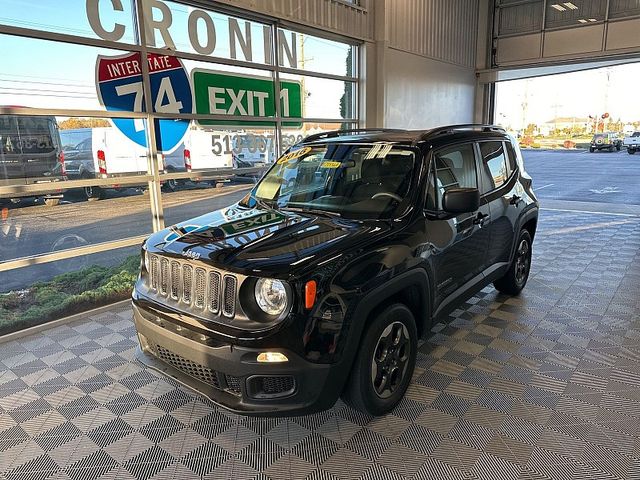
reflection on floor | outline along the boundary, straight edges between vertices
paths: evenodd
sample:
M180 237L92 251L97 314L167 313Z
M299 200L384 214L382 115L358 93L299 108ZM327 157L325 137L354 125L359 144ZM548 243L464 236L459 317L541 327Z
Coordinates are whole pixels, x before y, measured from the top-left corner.
M311 416L285 419L255 419L232 415L132 359L136 340L128 309L119 309L0 346L0 479L181 478L305 478L316 479L353 478L472 478L505 479L640 478L640 218L544 211L535 245L534 271L526 291L518 298L507 298L487 288L454 313L446 324L438 324L421 347L415 378L403 403L388 417L373 419L357 413L341 402L329 411Z

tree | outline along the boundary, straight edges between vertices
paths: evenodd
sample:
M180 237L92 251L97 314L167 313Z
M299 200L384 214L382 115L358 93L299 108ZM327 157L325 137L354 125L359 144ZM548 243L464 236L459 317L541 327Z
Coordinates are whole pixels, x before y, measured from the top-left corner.
M524 131L524 135L527 136L534 136L538 129L538 126L535 124L531 123L527 125Z
M110 123L106 120L98 118L79 118L73 117L67 119L63 121L58 124L61 130L78 129L83 128L109 127Z

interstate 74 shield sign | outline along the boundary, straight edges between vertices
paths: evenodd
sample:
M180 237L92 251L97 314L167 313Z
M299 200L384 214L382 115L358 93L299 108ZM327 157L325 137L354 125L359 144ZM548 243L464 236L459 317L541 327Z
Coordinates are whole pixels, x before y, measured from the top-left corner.
M96 64L96 74L98 97L101 104L109 111L144 112L144 92L139 52L117 56L98 56ZM193 103L189 78L181 61L176 57L165 55L148 54L148 60L152 99L151 105L154 112L169 113L192 113ZM157 147L159 152L168 153L174 150L181 142L189 127L190 120L161 119L156 121ZM147 146L144 119L112 119L112 123L128 138L143 147Z

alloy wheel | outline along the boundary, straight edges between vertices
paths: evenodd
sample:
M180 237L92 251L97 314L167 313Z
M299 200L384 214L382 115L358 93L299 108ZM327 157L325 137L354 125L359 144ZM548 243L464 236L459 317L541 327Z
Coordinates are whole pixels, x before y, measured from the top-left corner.
M408 369L408 365L411 351L411 343L409 340L409 333L407 328L402 322L396 321L387 326L380 336L376 346L371 364L371 378L374 390L379 397L384 399L388 398L394 394L402 383Z
M522 285L526 279L529 271L530 265L530 247L528 242L524 239L522 239L518 247L516 260L515 277L516 281L518 285Z

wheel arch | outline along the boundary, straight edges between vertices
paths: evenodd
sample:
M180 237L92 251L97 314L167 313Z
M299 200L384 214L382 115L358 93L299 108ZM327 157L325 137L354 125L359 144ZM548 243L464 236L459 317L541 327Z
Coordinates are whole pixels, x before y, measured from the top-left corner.
M367 325L371 322L372 318L385 307L394 303L401 303L408 307L414 316L419 337L423 335L431 325L431 319L433 300L430 278L426 270L422 268L415 268L393 278L384 284L366 293L360 300L355 312L355 317L359 319L360 328L357 337L361 338Z

